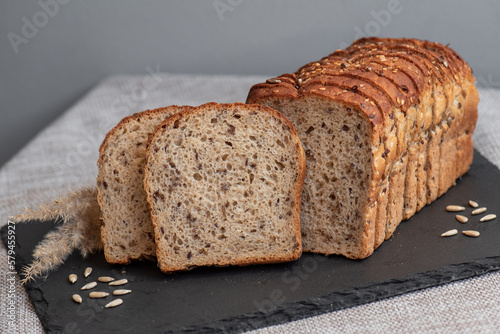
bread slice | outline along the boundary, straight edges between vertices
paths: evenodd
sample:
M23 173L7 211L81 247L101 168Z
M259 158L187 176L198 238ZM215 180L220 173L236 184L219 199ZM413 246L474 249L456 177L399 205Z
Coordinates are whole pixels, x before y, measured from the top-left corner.
M384 240L390 238L401 220L408 219L424 206L443 194L469 167L472 161L472 135L477 117L478 96L471 69L453 50L440 44L412 39L362 38L345 50L339 50L321 60L309 63L292 74L285 74L253 86L248 94L247 103L256 103L279 110L293 122L305 148L308 166L304 185L301 218L304 251L343 255L351 258L360 259L369 256Z
M101 230L104 247L104 252L107 262L112 263L127 264L132 260L145 258L153 260L156 254L154 240L154 233L150 217L149 209L143 185L143 172L145 163L147 142L150 135L157 126L168 117L182 110L187 110L191 107L170 106L170 107L144 111L125 118L107 134L100 148L100 156L97 164L99 169L97 178L98 200L101 210L103 220Z
M162 123L150 138L147 154L144 182L155 232L158 264L164 273L200 266L242 265L279 262L295 260L301 255L302 246L299 222L302 186L305 173L305 155L296 131L290 121L277 111L257 105L208 103L197 108L176 114Z

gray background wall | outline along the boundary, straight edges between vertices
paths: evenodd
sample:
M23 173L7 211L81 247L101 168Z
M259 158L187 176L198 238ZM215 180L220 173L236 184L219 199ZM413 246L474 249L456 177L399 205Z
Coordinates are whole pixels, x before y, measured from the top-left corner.
M87 1L65 0L41 0L36 1L1 1L0 9L0 165L6 161L39 131L75 102L96 83L110 74L145 74L148 68L159 68L161 72L220 74L261 74L276 75L294 70L305 63L319 58L350 43L362 35L423 38L451 45L472 66L480 86L500 87L500 67L498 63L500 48L500 1L426 1L382 0L370 1L288 0L209 0L189 1L131 0Z

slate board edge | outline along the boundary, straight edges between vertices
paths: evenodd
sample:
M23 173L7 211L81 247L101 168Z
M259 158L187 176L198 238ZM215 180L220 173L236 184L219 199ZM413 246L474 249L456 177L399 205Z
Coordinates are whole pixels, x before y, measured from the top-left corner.
M500 256L486 258L470 262L445 266L435 270L384 281L379 283L308 299L297 302L280 305L266 311L249 313L199 326L182 328L182 332L220 332L237 333L281 324L369 303L393 297L415 291L485 274L491 272L500 270ZM49 333L62 329L48 326L49 321L42 315L46 314L47 303L39 286L43 284L43 278L27 284L25 288L45 331ZM3 226L0 231L3 243L7 245L7 226ZM20 271L21 263L27 261L16 253L16 270ZM387 285L392 285L391 289L387 289Z
M472 262L444 266L436 270L406 276L381 282L371 285L334 293L319 297L308 299L298 302L280 305L267 312L255 312L215 322L202 326L184 328L182 332L214 332L237 333L243 332L265 327L277 325L357 306L363 305L427 288L434 287L500 270L500 256L486 258ZM393 285L388 294L386 289L381 286Z
M42 291L38 287L45 279L41 278L34 281L30 282L23 286L25 289L39 319L45 331L49 333L49 328L45 327L48 322L43 315L46 315L47 301L44 299ZM15 266L17 273L18 277L21 278L22 264L31 262L26 259L22 256L16 251L15 256ZM0 236L3 243L7 248L8 242L8 225L4 225L0 230ZM19 246L17 238L16 237L15 247L18 248ZM17 225L22 223L16 223Z

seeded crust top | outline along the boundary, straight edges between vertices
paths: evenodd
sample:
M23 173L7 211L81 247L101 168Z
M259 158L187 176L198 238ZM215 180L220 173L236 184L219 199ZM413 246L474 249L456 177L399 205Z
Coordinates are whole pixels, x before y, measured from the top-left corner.
M292 74L284 74L253 86L248 95L247 102L253 102L271 96L295 99L299 97L313 95L326 97L361 109L372 124L375 133L379 132L385 118L389 116L393 106L405 112L412 106L419 104L422 91L431 85L432 78L443 84L451 83L474 82L472 71L466 62L451 48L438 43L413 39L372 38L361 38L344 50L338 50L321 60L309 63L302 67ZM368 95L361 93L361 88L365 91L370 90ZM360 87L360 80L364 86Z

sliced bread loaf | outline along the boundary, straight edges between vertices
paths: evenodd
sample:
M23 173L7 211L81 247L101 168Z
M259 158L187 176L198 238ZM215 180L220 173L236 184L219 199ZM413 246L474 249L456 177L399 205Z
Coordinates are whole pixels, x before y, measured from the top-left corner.
M154 234L143 184L143 172L145 163L147 142L150 135L157 126L168 117L180 111L189 109L189 107L170 106L170 107L144 111L125 118L107 134L100 148L100 156L97 164L99 169L97 178L98 200L101 209L103 222L101 229L105 258L110 263L126 264L135 259L148 258L152 259L156 256L154 240Z
M274 108L288 117L296 127L306 152L308 166L303 190L301 220L304 251L344 255L351 258L366 258L386 239L392 235L401 220L408 219L424 206L443 194L452 186L457 178L467 171L472 161L472 135L477 117L478 95L470 67L453 50L440 44L412 39L362 38L345 50L340 50L318 61L307 64L294 73L281 76L253 86L246 103L256 103Z
M282 262L298 259L302 251L299 219L302 187L305 171L305 155L296 131L290 121L277 111L257 105L208 103L199 107L176 114L157 127L149 142L144 178L144 185L151 210L151 217L154 226L159 267L164 272L183 270L198 266L216 266Z

